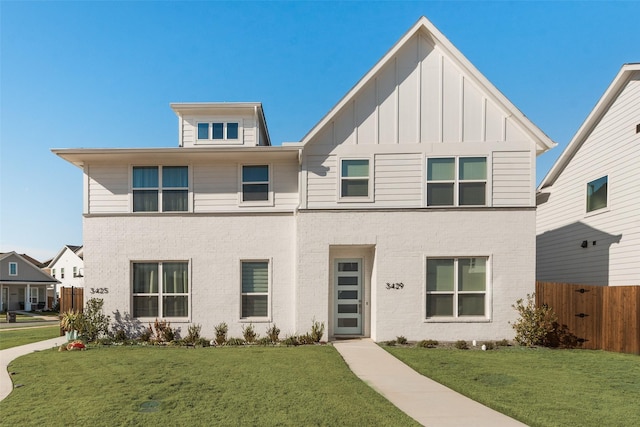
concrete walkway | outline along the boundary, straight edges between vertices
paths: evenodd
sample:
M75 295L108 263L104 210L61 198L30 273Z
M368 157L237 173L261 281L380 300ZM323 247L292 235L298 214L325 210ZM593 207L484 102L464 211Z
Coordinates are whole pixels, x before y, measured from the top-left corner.
M354 373L375 390L404 412L424 426L452 426L497 427L524 426L526 425L476 402L418 373L402 362L392 356L369 339L332 342L334 346Z
M45 350L59 346L67 342L66 338L64 336L38 342L15 347L3 350L0 350L0 400L5 399L11 392L14 386L10 375L8 372L8 365L16 358L30 353L36 351L40 351Z

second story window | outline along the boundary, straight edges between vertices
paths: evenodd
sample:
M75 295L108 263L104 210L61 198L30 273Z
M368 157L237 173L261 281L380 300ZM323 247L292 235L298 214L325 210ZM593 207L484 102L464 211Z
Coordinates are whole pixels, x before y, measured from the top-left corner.
M446 158L428 158L427 163L427 206L486 206L487 162L485 157L448 157Z
M201 122L197 124L197 137L198 141L209 140L219 141L224 140L237 141L239 138L239 122Z
M18 264L15 262L10 262L9 265L9 275L12 276L17 276L18 274Z
M133 212L184 212L188 210L188 166L140 166L138 167L133 167Z
M63 268L61 268L60 274L60 278L64 279L65 277L65 269Z
M608 185L608 176L605 176L590 182L587 185L587 205L586 212L588 213L597 210L602 209L607 207L608 191L607 189Z
M370 178L369 159L341 159L340 180L340 198L357 198L370 199L370 190L369 186L370 182Z
M268 201L270 192L269 183L269 165L242 165L242 202L263 201Z

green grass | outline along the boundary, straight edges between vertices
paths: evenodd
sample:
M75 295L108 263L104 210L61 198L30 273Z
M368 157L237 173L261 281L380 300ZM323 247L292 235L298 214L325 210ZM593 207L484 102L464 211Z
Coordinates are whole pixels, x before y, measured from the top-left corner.
M223 348L132 347L98 347L75 352L42 351L18 358L10 364L14 384L21 384L0 405L3 425L146 425L305 426L408 426L418 424L358 379L348 368L335 349L330 346ZM158 402L157 412L139 412L146 402Z
M493 351L467 351L463 350L383 347L388 351L422 374L483 404L532 426L640 426L640 356L614 353L602 351L533 349L519 347L498 349Z
M21 323L40 322L45 321L39 317L26 315L22 314L16 314L16 321L15 325L19 327ZM0 323L7 324L6 313L2 313L4 314L0 314ZM57 317L59 313L43 313L42 316Z
M55 321L54 326L36 327L25 327L15 330L0 330L0 350L49 339L58 337L60 334L60 329L58 323Z

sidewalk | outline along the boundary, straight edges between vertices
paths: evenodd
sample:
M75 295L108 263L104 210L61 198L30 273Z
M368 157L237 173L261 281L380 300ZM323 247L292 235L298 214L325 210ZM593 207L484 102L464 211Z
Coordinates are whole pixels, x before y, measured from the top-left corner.
M425 426L443 426L506 427L526 425L476 402L418 373L385 351L368 338L359 340L337 341L332 343L350 368L358 377L404 412Z
M8 372L8 365L16 358L30 353L36 351L40 351L45 350L59 346L67 342L66 338L63 336L47 340L11 348L0 351L0 400L2 400L8 396L13 389L13 383L11 377Z

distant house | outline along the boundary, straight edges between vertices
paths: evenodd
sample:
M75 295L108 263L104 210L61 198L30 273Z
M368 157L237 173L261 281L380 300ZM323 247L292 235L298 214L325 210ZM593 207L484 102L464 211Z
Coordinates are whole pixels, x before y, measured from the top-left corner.
M66 149L52 151L83 170L85 179L84 202L85 285L101 295L106 312L119 312L145 322L161 317L185 331L190 324L200 324L206 332L222 321L229 324L229 334L241 335L243 326L252 323L260 333L275 322L285 335L307 331L313 320L325 322L327 338L365 336L380 341L403 335L411 339L498 339L514 335L508 322L517 316L510 305L535 289L535 158L555 144L491 84L426 18L420 19L354 87L299 142L272 147L261 103L186 103L170 104L178 119L178 148Z
M38 266L31 262L32 258L12 252L0 254L0 306L2 311L48 309L47 294L47 289L53 285L59 283L56 279L47 274Z
M53 296L56 301L59 297L59 288L62 287L84 287L84 262L83 258L84 254L83 246L65 245L47 265L50 274L60 282L58 287L57 285Z
M537 235L537 280L596 285L640 285L640 199L637 193L637 187L640 180L640 64L625 64L538 188Z

